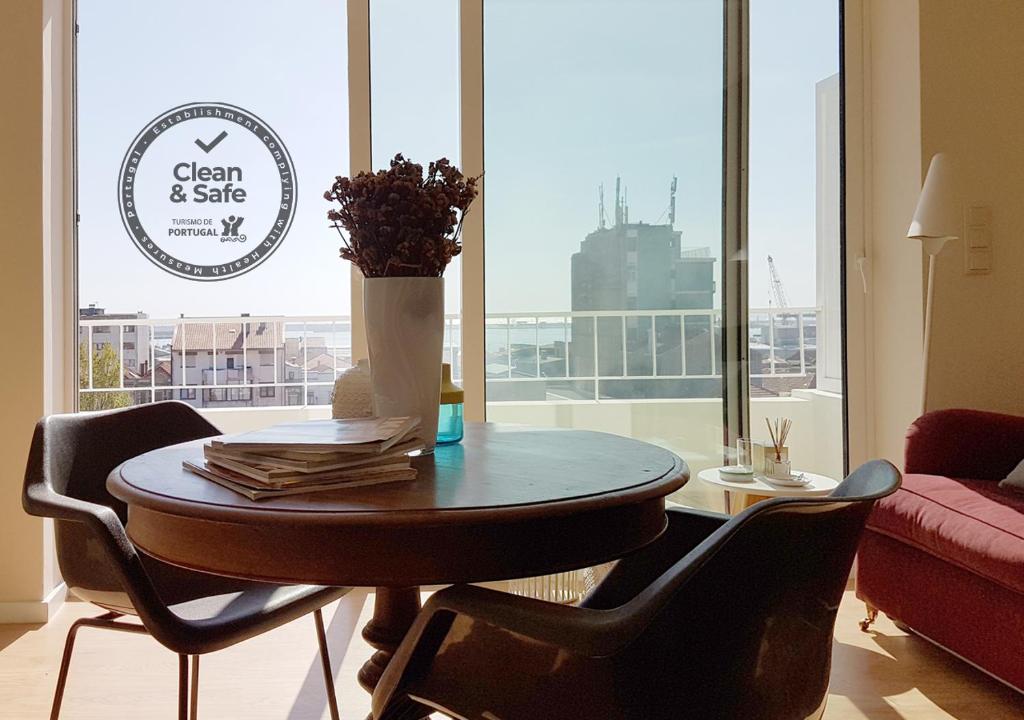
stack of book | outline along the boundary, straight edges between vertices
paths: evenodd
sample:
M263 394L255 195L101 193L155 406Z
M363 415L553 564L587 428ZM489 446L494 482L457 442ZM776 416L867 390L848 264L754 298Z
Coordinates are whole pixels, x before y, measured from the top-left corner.
M409 454L425 447L419 436L419 418L393 417L314 421L279 425L262 430L216 439L204 445L204 461L183 461L187 470L254 500L297 494L409 480L416 478L416 470L411 466Z

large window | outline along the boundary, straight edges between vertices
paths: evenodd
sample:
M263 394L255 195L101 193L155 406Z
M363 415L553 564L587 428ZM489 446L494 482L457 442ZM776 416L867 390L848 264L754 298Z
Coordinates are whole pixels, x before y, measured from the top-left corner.
M843 461L840 330L838 5L816 0L787 3L706 0L591 3L565 0L543 4L485 0L484 43L487 297L486 356L488 418L599 429L650 440L676 450L696 470L722 463L726 437L744 434L767 440L765 418L788 417L795 421L790 450L798 468L840 475ZM747 346L722 351L723 300L743 297L723 267L723 247L740 247L727 261L745 263L748 280ZM748 142L748 155L732 165L723 150L723 114L729 106L750 116L732 118ZM750 385L749 419L724 417L723 379ZM748 218L735 237L723 238L723 201L732 187ZM722 56L738 58L746 90L725 76ZM697 502L713 503L697 482L683 492ZM747 19L727 33L723 9ZM723 421L746 425L723 433Z
M599 429L656 442L679 452L695 471L720 464L736 434L763 439L765 418L792 418L791 456L796 467L834 475L842 473L843 423L841 328L839 3L826 0L427 0L303 0L293 3L186 0L176 3L79 0L77 71L79 234L78 246L80 408L108 407L175 397L201 407L250 409L286 406L309 417L326 414L336 374L353 363L349 268L339 260L321 196L335 175L386 165L397 152L424 164L441 157L482 164L485 172L469 258L446 271L446 358L471 389L466 400L493 420ZM695 481L685 491L694 502L712 503ZM125 26L133 27L130 63L123 51Z
M595 3L572 0L538 3L490 0L484 4L484 46L486 201L487 385L488 419L547 422L606 430L665 443L698 465L720 462L722 433L719 276L722 241L722 3L718 0ZM559 409L546 413L532 404L539 401Z
M287 4L236 0L159 3L122 0L79 0L77 65L78 201L81 217L78 236L81 407L108 407L154 400L157 388L202 386L212 392L180 394L196 406L215 403L280 405L286 394L253 399L250 393L226 392L230 386L295 379L312 386L315 401L328 403L335 371L350 365L349 274L325 221L322 194L336 174L348 174L346 6L337 0L308 0ZM315 322L311 316L339 318Z

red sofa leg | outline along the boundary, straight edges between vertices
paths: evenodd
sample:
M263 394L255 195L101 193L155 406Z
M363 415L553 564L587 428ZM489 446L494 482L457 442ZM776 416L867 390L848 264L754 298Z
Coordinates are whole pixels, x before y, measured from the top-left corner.
M869 632L870 626L876 621L879 611L869 603L865 603L866 611L866 617L860 621L859 626L862 632Z

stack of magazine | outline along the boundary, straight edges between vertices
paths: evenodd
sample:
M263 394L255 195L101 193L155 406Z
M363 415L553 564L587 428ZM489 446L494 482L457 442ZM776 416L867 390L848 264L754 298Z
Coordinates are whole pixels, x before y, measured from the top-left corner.
M216 439L204 445L204 461L183 461L187 470L254 500L298 494L410 480L416 478L416 470L411 466L409 454L425 447L419 436L419 418L404 417L374 418L313 421L278 425L262 430Z

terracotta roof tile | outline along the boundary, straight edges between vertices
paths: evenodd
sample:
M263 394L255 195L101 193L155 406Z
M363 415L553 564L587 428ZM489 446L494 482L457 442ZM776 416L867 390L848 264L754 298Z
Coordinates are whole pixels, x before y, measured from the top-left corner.
M175 327L172 345L173 351L187 350L212 350L215 345L217 350L231 350L242 351L243 345L249 349L271 349L281 346L283 334L280 322L224 323L189 322Z

